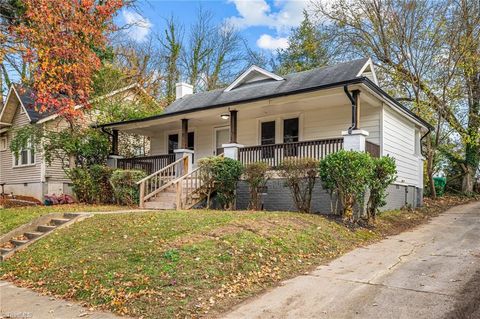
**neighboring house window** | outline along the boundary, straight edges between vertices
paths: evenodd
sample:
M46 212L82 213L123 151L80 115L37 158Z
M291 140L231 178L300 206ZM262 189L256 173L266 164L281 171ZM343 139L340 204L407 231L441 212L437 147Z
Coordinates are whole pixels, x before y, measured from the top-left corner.
M0 140L0 151L6 151L8 146L7 144L8 142L7 137L1 137Z
M285 119L283 123L284 124L283 129L283 142L286 143L291 143L298 142L299 140L299 119L297 118L293 118L289 119ZM295 145L289 145L285 146L285 156L297 156L297 146Z
M24 166L28 165L32 165L35 164L35 150L30 141L26 149L22 149L16 157L14 153L14 167Z
M275 144L275 121L270 121L268 122L262 122L261 125L261 145L270 145ZM262 158L272 158L274 155L274 149L272 148L264 148L262 152Z

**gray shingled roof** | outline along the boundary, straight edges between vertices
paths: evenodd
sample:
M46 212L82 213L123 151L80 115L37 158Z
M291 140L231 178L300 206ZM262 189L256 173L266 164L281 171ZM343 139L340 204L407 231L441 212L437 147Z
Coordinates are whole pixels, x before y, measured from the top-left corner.
M270 80L264 80L256 82L244 84L228 92L226 92L222 89L189 95L175 101L166 108L163 114L171 114L209 107L229 104L259 98L292 93L293 92L326 85L348 81L355 79L362 68L369 59L365 58L339 64L286 75L282 81Z
M49 111L41 113L35 109L35 103L33 98L33 94L32 89L27 87L19 85L15 85L15 88L18 94L20 99L26 110L31 120L31 123L35 123L42 119L56 113Z

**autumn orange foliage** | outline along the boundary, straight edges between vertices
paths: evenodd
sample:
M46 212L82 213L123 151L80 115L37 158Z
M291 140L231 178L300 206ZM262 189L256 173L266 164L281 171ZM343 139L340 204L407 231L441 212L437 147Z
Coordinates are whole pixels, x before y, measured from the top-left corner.
M112 31L114 27L112 20L114 15L124 4L124 0L108 0L104 1L86 0L23 0L26 9L23 22L13 30L28 45L23 57L33 66L33 83L35 106L39 112L57 112L63 116L72 119L79 116L81 112L74 106L79 105L89 106L89 97L92 92L92 74L101 67L101 62L96 52L105 48L108 33Z

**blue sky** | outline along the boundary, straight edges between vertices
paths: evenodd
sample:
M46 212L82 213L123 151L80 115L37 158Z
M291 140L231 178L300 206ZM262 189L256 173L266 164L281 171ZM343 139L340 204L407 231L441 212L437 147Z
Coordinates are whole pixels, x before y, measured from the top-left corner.
M303 10L308 8L309 0L199 0L195 1L185 0L170 1L164 0L139 0L136 5L137 9L124 9L117 17L119 24L129 23L134 25L125 31L130 38L139 42L145 41L149 34L163 30L165 23L164 19L173 16L185 25L186 30L195 19L197 10L200 6L205 9L212 12L218 22L227 21L235 26L246 40L252 49L258 49L274 51L279 48L284 48L288 46L287 38L291 28L297 26L303 18Z

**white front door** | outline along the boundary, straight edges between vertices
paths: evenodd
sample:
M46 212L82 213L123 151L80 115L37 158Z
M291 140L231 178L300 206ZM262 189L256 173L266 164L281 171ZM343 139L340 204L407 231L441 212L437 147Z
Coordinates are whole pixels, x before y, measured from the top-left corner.
M219 155L223 153L224 151L222 145L222 144L226 144L229 143L229 127L224 127L226 128L219 128L215 129L215 149L214 151L215 155Z

